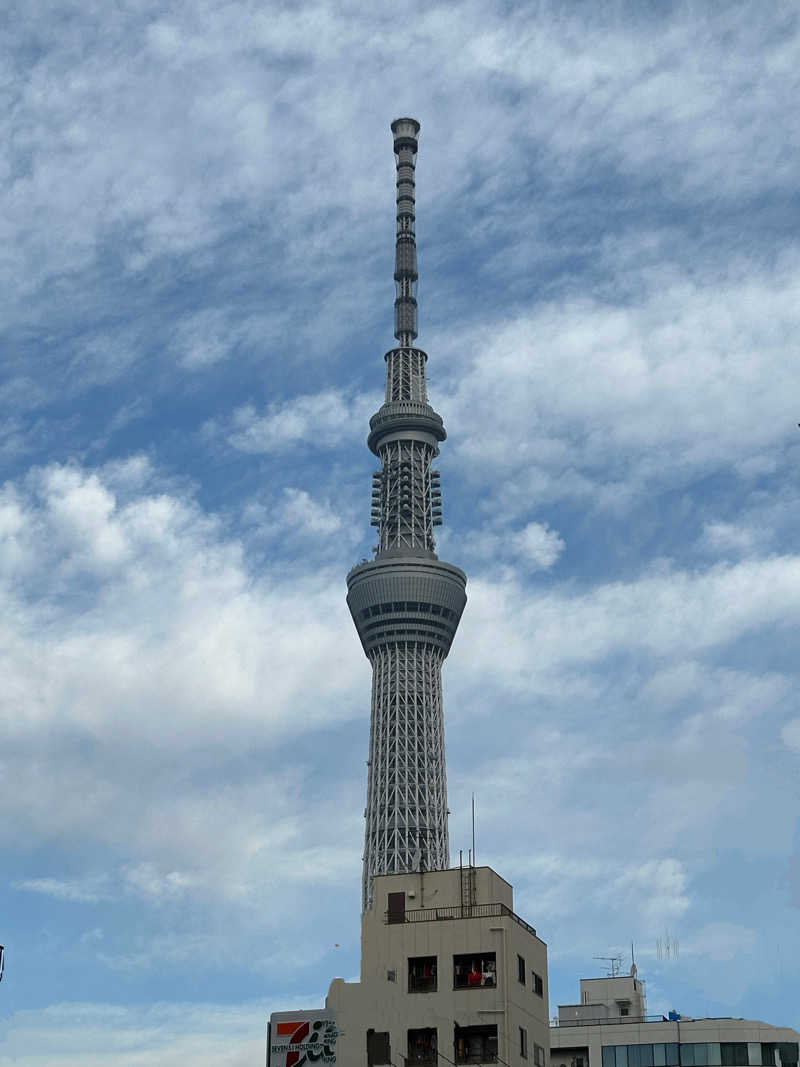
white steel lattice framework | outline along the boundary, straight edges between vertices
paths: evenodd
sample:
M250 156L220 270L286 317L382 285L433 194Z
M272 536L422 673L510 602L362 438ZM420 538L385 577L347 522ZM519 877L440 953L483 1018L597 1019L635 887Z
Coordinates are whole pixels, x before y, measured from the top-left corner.
M377 874L446 868L449 863L441 672L465 604L465 575L456 566L437 560L432 529L441 523L439 472L430 468L446 435L441 418L428 403L425 370L427 354L413 346L417 333L415 214L415 165L419 123L406 117L392 123L397 169L397 210L395 330L398 346L386 354L386 401L370 421L369 447L382 463L372 482L372 524L379 528L375 560L355 567L348 576L348 604L373 672L363 883L363 908L372 905L372 878Z

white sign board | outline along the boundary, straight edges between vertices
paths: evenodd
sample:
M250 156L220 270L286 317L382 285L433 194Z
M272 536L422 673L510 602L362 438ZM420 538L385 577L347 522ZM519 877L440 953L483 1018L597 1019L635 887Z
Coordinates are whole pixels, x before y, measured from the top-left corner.
M337 1063L336 1042L339 1033L333 1012L325 1010L278 1012L270 1015L267 1055L267 1067L326 1067Z

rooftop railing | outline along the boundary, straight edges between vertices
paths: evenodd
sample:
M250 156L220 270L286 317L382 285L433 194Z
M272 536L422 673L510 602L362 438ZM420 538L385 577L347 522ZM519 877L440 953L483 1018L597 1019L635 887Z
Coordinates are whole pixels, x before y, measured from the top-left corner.
M668 1022L667 1017L662 1015L648 1015L644 1016L623 1016L592 1018L560 1019L552 1019L551 1027L556 1028L604 1025L637 1024L652 1022Z
M534 937L537 931L503 903L493 903L489 904L459 905L426 909L405 910L403 922L421 922L492 917L509 917ZM385 922L389 923L389 915L388 910L385 914Z

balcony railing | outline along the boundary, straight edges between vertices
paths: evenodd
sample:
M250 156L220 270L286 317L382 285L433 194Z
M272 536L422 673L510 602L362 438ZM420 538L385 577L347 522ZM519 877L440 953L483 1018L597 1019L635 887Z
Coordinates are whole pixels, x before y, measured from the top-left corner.
M459 905L426 909L405 910L403 922L421 922L491 917L509 917L534 937L537 931L504 904L500 903L474 905ZM388 910L385 914L385 922L389 923L389 915ZM394 921L398 919L393 916Z
M413 974L409 976L409 982L408 991L412 993L416 992L420 993L437 992L437 979L436 975L430 976L417 976Z

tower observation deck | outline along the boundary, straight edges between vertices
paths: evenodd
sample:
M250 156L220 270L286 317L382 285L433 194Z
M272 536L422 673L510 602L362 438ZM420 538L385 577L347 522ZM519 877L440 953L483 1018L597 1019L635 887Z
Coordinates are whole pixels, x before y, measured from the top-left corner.
M430 468L446 435L441 418L427 402L426 353L413 345L417 336L417 264L415 230L415 169L420 123L409 117L392 122L397 174L397 221L395 271L395 335L398 345L386 353L386 400L371 419L368 445L381 464L373 475L371 523L379 529L375 560L357 566L347 575L348 605L373 672L363 875L363 910L372 906L373 876L449 867L441 668L451 646L466 601L464 572L436 557L433 530L442 520L439 472Z

